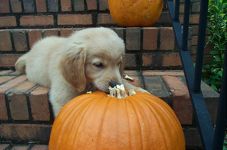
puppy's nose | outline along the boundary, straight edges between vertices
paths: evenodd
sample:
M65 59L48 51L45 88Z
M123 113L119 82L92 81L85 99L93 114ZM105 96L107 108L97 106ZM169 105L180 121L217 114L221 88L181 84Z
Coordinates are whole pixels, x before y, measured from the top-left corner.
M121 85L117 82L112 80L109 82L109 86L113 88L114 87L117 85Z

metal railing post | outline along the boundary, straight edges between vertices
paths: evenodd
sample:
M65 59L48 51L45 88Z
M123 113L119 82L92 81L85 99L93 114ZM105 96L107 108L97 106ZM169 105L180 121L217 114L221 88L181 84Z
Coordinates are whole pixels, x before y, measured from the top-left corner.
M175 7L174 11L175 9L174 14L174 19L175 21L179 21L179 10L180 4L180 0L175 0Z
M206 31L207 22L208 4L208 0L201 0L200 3L200 11L199 28L198 39L196 57L195 71L194 78L193 88L194 92L200 92L201 90L201 77L202 73L203 59L205 43Z
M185 0L184 9L184 15L183 30L183 35L182 46L182 50L184 51L188 50L188 32L189 24L190 8L190 0Z

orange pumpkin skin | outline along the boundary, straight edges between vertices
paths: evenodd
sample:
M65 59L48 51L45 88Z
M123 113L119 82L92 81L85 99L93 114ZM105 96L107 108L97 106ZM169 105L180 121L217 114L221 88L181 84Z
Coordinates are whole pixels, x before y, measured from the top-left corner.
M108 0L108 2L110 13L112 18L118 25L125 26L150 26L154 24L159 18L161 14L163 6L163 1L161 0Z
M118 99L108 96L102 92L95 92L91 94L85 94L75 98L65 105L57 117L52 128L49 144L49 150L128 150L185 150L185 144L183 132L180 124L172 109L164 102L160 99L152 95L144 93L138 93L135 95L127 97L123 99Z

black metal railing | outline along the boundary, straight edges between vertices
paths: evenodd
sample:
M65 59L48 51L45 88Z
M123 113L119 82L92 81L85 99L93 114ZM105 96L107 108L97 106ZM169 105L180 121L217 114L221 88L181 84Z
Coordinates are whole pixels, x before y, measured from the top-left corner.
M207 20L208 4L208 0L200 0L200 13L199 28L197 48L195 66L193 63L187 43L188 41L188 33L190 10L190 0L184 0L184 18L182 26L179 20L179 10L180 0L167 0L167 4L168 8L172 21L172 25L175 33L176 41L178 46L182 64L186 79L194 110L196 119L204 149L209 150L221 150L223 147L225 128L227 124L227 93L226 95L227 89L227 53L225 50L224 65L224 70L222 86L220 96L218 109L217 118L215 126L213 126L208 110L205 104L204 98L201 91L201 80L203 61L206 31Z

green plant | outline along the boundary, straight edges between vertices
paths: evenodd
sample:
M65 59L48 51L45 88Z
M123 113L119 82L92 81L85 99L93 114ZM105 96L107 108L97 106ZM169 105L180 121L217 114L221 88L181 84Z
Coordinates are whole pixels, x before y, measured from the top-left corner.
M226 133L224 144L223 150L227 150L227 135ZM226 132L227 134L227 130Z
M208 17L208 33L209 33L207 45L210 49L210 55L211 59L210 59L209 63L205 64L203 70L203 80L207 83L213 88L217 91L219 91L221 86L221 81L223 72L223 68L224 54L225 46L227 43L227 0L210 0L209 2Z
M207 45L210 49L210 55L211 59L210 59L209 63L205 64L203 70L203 80L208 84L214 89L219 92L221 87L221 83L223 72L224 57L224 53L227 43L227 0L209 0L208 17L208 33L209 33ZM227 150L227 134L226 134L224 142L223 150Z

